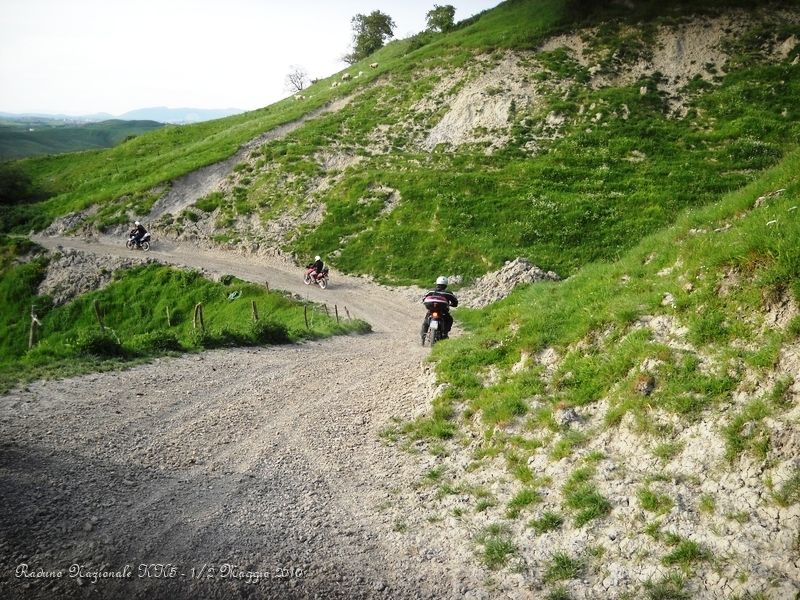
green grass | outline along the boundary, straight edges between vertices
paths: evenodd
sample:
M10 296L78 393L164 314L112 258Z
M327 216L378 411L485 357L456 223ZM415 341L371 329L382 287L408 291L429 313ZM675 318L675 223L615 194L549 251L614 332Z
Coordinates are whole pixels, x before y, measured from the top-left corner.
M523 509L541 500L541 495L535 490L528 488L526 488L519 491L508 503L506 513L506 517L510 519L517 518Z
M667 495L663 494L659 494L646 487L643 487L638 490L637 495L640 505L644 510L661 514L669 512L674 504L671 498Z
M655 582L651 580L646 582L644 586L647 600L689 600L693 597L686 589L686 581L682 576L676 573L671 573L662 579Z
M595 470L589 467L582 467L572 473L562 488L565 507L569 508L574 514L575 526L580 527L592 520L607 515L611 510L611 504L598 490L592 479Z
M587 265L565 282L539 284L518 290L505 300L481 310L459 310L459 317L471 333L435 350L440 379L449 383L448 401L451 412L457 401L468 403L470 415L480 411L485 422L494 423L500 396L505 404L543 392L540 372L510 374L521 353L553 347L564 357L545 396L546 404L532 415L534 421L547 425L548 406L586 404L607 396L611 405L605 421L612 427L627 413L632 412L643 428L654 427L648 413L660 407L689 420L698 419L709 409L727 401L743 375L739 361L750 362L767 345L775 349L793 336L792 332L761 328L758 312L763 305L762 289L775 289L800 299L800 222L786 216L800 201L800 152L794 151L754 183L706 208L683 213L673 226L642 240L639 245L613 262ZM687 338L696 326L692 317L713 306L731 326L726 336L748 341L755 350L738 349L696 336L697 350L676 350L656 341L647 328L633 327L641 316L665 314L687 326ZM656 389L645 398L634 391L632 369L649 357L661 361L655 372ZM732 270L742 272L741 284L725 295L717 294L716 274ZM503 383L486 389L474 373L493 366L499 369ZM760 208L753 208L754 199L779 189L787 190ZM660 304L665 290L673 291L677 307L668 310ZM672 456L679 448L667 445L658 450L662 457ZM700 351L714 354L714 362L703 367ZM772 368L772 360L755 363L758 373ZM556 456L562 456L570 446L564 441L557 446ZM678 263L683 265L666 276L657 273ZM687 292L680 281L693 282L692 292ZM731 225L723 233L712 232L723 224ZM769 407L778 406L773 399L764 399ZM778 228L765 224L779 218ZM609 332L605 338L596 337L600 331ZM743 314L755 315L752 319L742 319Z
M370 326L357 320L339 323L312 305L309 312L309 328L305 327L304 305L277 293L268 291L262 287L229 277L226 284L211 282L193 271L184 271L153 265L118 271L107 287L81 296L62 306L54 306L49 297L36 295L37 288L45 273L46 259L40 258L20 264L5 260L0 280L0 328L9 333L0 342L0 387L7 389L17 382L45 376L60 376L95 370L103 370L169 353L226 346L277 344L350 332L366 332ZM31 305L42 323L37 329L34 348L28 349ZM194 309L202 302L205 329L194 328ZM16 241L5 238L0 245L6 253L19 252ZM254 302L261 319L256 323L251 315Z
M731 462L747 449L755 457L761 460L765 460L769 447L769 435L763 423L763 419L771 414L771 410L763 400L757 399L752 401L733 417L731 423L724 428L723 433L726 445L726 458Z
M716 502L713 496L709 494L703 494L700 498L698 505L698 510L703 513L708 514L713 514L716 509Z
M781 506L786 507L800 503L800 469L796 468L791 475L773 494L775 501Z
M480 532L476 538L477 542L483 546L481 557L486 566L492 569L497 569L507 564L508 560L517 552L517 548L511 538L511 533L507 526L495 523L486 527Z
M574 579L580 576L584 568L584 564L582 560L573 558L565 553L555 553L552 558L544 573L544 581L550 583L563 580Z
M574 597L563 587L559 587L550 591L545 598L548 600L570 600Z
M481 498L476 502L475 511L477 513L483 512L496 505L496 503L493 499L487 498Z
M544 533L558 529L563 525L564 520L562 516L556 513L546 511L541 516L530 521L529 526L533 528L540 535Z
M708 550L696 542L689 540L681 540L673 550L662 558L662 563L666 566L679 566L686 570L690 569L693 564L700 561L704 561L710 559L710 554Z
M664 463L668 462L680 453L684 446L679 442L665 442L656 446L652 451L653 455L658 458Z
M743 453L747 452L757 459L762 461L766 459L769 449L770 439L769 432L763 421L767 417L771 416L777 411L785 408L787 393L793 381L791 378L783 378L776 382L772 389L747 403L743 408L734 414L730 422L724 427L722 431L726 446L726 458L732 462Z

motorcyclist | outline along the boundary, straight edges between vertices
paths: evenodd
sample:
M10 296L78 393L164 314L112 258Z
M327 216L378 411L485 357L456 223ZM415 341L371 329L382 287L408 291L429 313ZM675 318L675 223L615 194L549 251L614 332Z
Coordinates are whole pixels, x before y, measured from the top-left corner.
M441 330L443 338L447 338L453 323L453 319L449 311L450 307L458 307L458 300L454 294L446 290L448 283L447 277L443 276L439 276L436 280L435 289L426 293L422 300L428 310L422 326L421 334L423 345L427 334L432 310L437 310L441 315Z
M134 226L130 233L130 235L137 247L141 247L141 241L147 233L147 231L142 225L139 221L135 221Z
M319 278L323 272L324 264L319 255L316 255L313 263L307 265L307 268L314 268L314 274L315 280Z

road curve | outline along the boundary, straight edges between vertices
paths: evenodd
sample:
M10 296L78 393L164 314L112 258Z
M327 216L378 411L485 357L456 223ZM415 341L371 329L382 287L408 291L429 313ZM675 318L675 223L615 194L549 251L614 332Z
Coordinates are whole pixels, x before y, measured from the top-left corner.
M372 324L376 333L282 347L221 350L158 360L120 372L92 374L58 381L40 381L0 397L0 598L463 598L471 580L477 590L484 575L474 571L463 550L433 525L409 532L398 526L415 507L402 504L409 490L420 486L427 460L380 441L393 416L407 419L426 410L432 385L425 373L427 350L419 347L416 330L423 311L405 294L334 272L330 289L324 291L301 283L301 270L271 260L200 250L187 245L159 243L149 256L166 263L227 273L344 307ZM129 255L116 239L34 238L47 248L68 247L91 252Z

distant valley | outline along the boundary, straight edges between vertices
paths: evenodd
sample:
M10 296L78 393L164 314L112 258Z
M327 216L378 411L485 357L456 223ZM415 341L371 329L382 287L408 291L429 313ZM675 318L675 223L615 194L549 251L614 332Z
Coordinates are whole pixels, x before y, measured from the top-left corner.
M34 156L112 147L139 134L162 127L166 124L180 124L201 122L242 113L240 109L209 109L152 107L133 110L117 116L106 113L99 113L77 116L35 113L17 114L0 112L0 162Z

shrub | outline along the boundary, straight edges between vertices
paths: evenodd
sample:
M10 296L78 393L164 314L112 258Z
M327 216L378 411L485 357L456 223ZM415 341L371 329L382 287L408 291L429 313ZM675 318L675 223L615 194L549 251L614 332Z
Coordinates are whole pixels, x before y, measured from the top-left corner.
M150 354L156 352L182 351L184 349L175 334L169 331L161 330L146 333L133 336L128 340L126 345L136 352L143 354Z
M79 332L74 346L76 351L81 354L103 358L113 358L125 356L125 350L117 339L106 330L101 331L92 329L90 330L83 330Z
M195 201L195 207L205 212L213 212L221 203L223 199L222 193L218 192L214 192Z
M260 320L252 325L251 330L251 334L255 342L259 344L284 344L291 342L287 328L283 325L279 323L265 320Z

